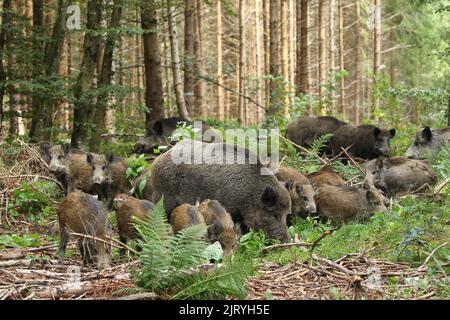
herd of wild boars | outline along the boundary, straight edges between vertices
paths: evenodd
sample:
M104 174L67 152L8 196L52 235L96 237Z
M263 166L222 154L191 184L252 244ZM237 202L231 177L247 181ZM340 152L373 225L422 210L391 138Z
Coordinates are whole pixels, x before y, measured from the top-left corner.
M332 134L323 152L335 157L370 160L364 165L359 166L367 172L362 186L352 186L329 164L323 165L317 172L307 173L282 165L274 175L261 174L265 165L250 150L237 146L230 147L220 142L209 143L184 139L156 158L148 169L144 170L131 184L125 177L129 160L115 156L90 153L60 145L40 144L38 150L51 171L64 188L66 197L58 210L61 237L60 254L62 259L70 232L87 235L78 242L84 263L96 262L100 267L109 261L111 248L106 239L112 235L112 228L108 221L108 213L114 208L113 201L119 194L126 195L116 212L119 238L122 243L138 238L133 222L133 217L144 220L161 198L174 234L191 225L204 225L207 231L206 238L212 243L219 241L226 255L232 253L237 246L240 235L250 230L262 229L268 239L274 239L284 242L289 241L288 228L294 217L316 216L338 223L345 223L352 220L361 221L376 212L385 212L388 199L399 194L424 190L436 183L436 176L429 162L420 158L425 152L434 155L444 146L450 146L450 128L440 129L421 128L405 157L389 157L391 140L395 135L395 129L386 130L370 125L353 126L331 117L305 117L288 124L286 137L301 147L311 147L315 139L325 134ZM177 117L156 121L149 130L152 141L166 141L176 128ZM201 155L202 162L197 164L175 160L180 156L186 160L186 151L192 161ZM245 159L244 163L224 163L223 159L229 157ZM145 148L139 147L134 149L145 153Z

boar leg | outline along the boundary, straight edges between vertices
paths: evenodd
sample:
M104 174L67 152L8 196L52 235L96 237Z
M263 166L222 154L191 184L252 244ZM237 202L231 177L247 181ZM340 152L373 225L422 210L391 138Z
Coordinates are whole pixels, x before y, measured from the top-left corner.
M123 235L119 235L120 242L124 244L125 246L127 243L127 238L122 236ZM120 257L123 257L125 254L125 248L123 247L121 247L119 251Z
M65 228L63 226L62 228L60 227L61 233L60 231L60 236L59 255L59 259L61 263L64 258L65 256L65 251L69 238L69 234Z

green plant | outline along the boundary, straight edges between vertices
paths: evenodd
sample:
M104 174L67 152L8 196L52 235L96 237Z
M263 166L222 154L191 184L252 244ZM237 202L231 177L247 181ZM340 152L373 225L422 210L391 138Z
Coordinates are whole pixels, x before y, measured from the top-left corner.
M138 242L142 249L140 256L142 270L134 275L140 287L146 290L150 290L163 297L169 297L173 299L216 298L223 298L229 295L242 298L245 291L244 283L248 275L248 266L237 260L227 260L221 268L216 266L208 272L202 271L202 265L207 261L205 251L209 244L205 241L206 227L199 225L192 226L171 237L171 227L167 220L161 199L156 205L150 216L144 221L137 220L136 227L142 239Z
M137 176L150 166L150 164L145 160L145 156L146 155L142 154L138 156L137 155L133 155L129 158L128 163L128 167L125 174L127 179L131 184Z

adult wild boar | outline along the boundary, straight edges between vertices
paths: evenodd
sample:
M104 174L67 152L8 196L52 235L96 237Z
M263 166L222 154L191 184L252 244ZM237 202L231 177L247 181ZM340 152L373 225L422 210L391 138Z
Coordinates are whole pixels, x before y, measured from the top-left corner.
M340 148L346 148L351 146L347 152L350 156L370 160L383 155L385 156L389 154L390 150L390 140L394 137L396 132L395 129L386 130L370 125L361 125L356 127L351 125L345 125L336 130L330 140L330 144L333 155L337 155L343 150Z
M100 200L104 201L106 204L108 209L112 209L115 196L120 193L127 193L130 191L131 187L125 176L126 171L128 167L128 163L126 159L115 156L111 154L107 155L101 155L89 153L85 156L85 161L91 166L92 174L92 180L94 184Z
M366 170L366 181L373 184L374 186L383 191L387 195L391 197L400 192L408 192L415 191L426 185L432 186L436 181L436 176L429 162L424 160L409 159L405 157L390 157L392 158L380 159L375 159L368 162Z
M164 195L164 206L168 214L178 205L184 203L194 204L198 201L209 199L218 200L231 215L234 222L241 223L242 227L254 229L262 229L268 238L288 241L286 218L291 209L291 202L289 194L283 185L272 175L262 175L265 169L259 160L249 161L257 158L254 153L241 147L219 143L205 143L189 140L182 140L169 151L163 154L156 159L152 166L151 184L153 191L153 202L157 202ZM224 159L230 160L242 159L245 161L225 161ZM196 159L203 160L196 164Z
M384 204L384 199L380 192L373 187L365 184L364 188L359 188L351 186L338 186L324 185L318 188L318 193L315 197L318 212L321 217L327 218L334 222L348 222L354 219L358 220L368 218L373 212L387 212L386 208Z
M280 182L284 182L289 192L291 199L292 207L291 211L294 216L306 217L312 215L316 213L316 205L314 200L314 196L316 193L309 181L305 176L293 168L289 167L280 167L275 175Z
M306 148L310 148L313 144L314 140L319 137L323 135L332 133L341 127L348 124L335 118L330 116L321 116L319 117L303 117L293 121L288 124L286 131L286 137L290 140L296 144Z
M99 238L100 240L89 238L78 237L78 245L84 264L95 262L99 268L103 268L109 263L111 251L111 246L106 242L107 238L112 235L112 227L108 220L106 211L102 204L92 196L79 191L69 193L60 205L58 209L58 216L60 232L60 244L59 248L60 260L64 260L66 246L70 238L70 232L74 232L92 237Z
M450 127L438 129L432 129L427 126L420 129L416 134L414 142L411 144L406 153L406 156L410 158L417 159L424 156L433 156L439 152L441 148L446 147L450 147Z
M91 167L86 161L86 153L80 150L70 149L70 145L54 145L49 150L48 158L49 158L49 171L54 174L57 179L62 185L66 195L71 192L77 189L91 194L95 192L92 177L92 173L93 171Z

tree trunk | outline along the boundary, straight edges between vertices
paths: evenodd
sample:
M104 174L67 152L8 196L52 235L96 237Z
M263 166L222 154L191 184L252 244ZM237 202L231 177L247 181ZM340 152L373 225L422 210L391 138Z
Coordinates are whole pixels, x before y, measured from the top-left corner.
M203 49L202 34L203 28L202 19L202 11L203 13L202 2L204 0L196 0L196 12L195 35L194 49L195 59L195 71L197 75L202 76L204 75L204 68ZM195 104L195 114L205 118L207 115L206 111L203 106L203 99L204 97L205 85L204 81L201 77L196 79L194 88Z
M309 82L309 58L308 31L309 0L297 0L297 11L300 9L300 16L298 12L297 13L297 18L300 17L300 26L298 27L297 32L298 42L300 43L299 52L297 56L297 74L299 78L297 90L297 94L309 94L310 87ZM312 114L311 105L308 105L308 114Z
M150 125L153 120L159 119L164 117L162 80L160 51L157 27L158 27L157 13L151 2L141 2L141 24L144 31L143 37L144 51L145 77L146 91L145 98L147 110L146 115L146 126L147 134L150 135Z
M379 92L379 82L381 59L381 9L380 0L374 0L374 26L373 41L374 45L373 68L374 86L375 92L373 92L373 110L375 110L375 118L378 124L379 120L379 115L378 117L380 105Z
M264 74L266 77L264 85L264 91L265 107L268 111L270 100L270 82L267 76L270 74L270 1L267 0L263 0L263 26L264 32L263 30L264 53Z
M244 100L242 96L245 92L245 64L246 58L245 41L246 43L244 26L245 10L245 0L239 0L239 59L237 71L238 89L239 93L238 100L238 116L237 116L239 124L245 124L246 121L245 116L244 104Z
M271 77L277 78L281 76L280 63L280 0L270 0L270 53L269 72ZM270 84L270 101L268 110L270 115L271 115L279 109L280 105L280 100L278 86L278 82L271 79Z
M261 106L263 103L261 87L261 81L262 77L261 68L262 63L261 37L262 26L261 22L262 0L255 0L255 38L256 43L255 44L256 48L255 52L256 58L256 77L258 82L256 90L257 103ZM256 107L255 112L255 121L257 124L260 120L260 116L261 112L259 107Z
M220 121L225 120L225 107L224 103L223 72L223 63L222 28L222 11L221 4L222 0L216 0L216 15L217 13L216 22L217 48L217 55L216 59L217 65L217 76L218 86L216 87L217 93L217 115Z
M74 105L73 128L71 139L71 145L75 148L82 148L87 141L91 122L89 116L94 107L93 102L88 92L92 85L94 78L97 64L97 60L101 37L95 34L99 28L101 22L102 0L90 0L87 5L88 6L87 17L87 28L88 32L84 35L83 56L80 71L77 81L74 87L74 95L75 101Z
M3 105L4 96L6 87L5 89L6 74L3 62L4 58L4 50L6 42L6 35L7 31L6 29L8 26L10 18L9 11L11 7L11 0L3 0L2 13L2 23L0 26L0 85L0 130L2 127L4 118Z
M448 102L447 117L447 126L450 127L450 94L448 98Z
M335 14L336 0L330 0L329 7L329 26L328 30L329 30L328 34L329 40L328 52L329 62L329 72L334 79L335 75L335 53L336 49L335 42ZM336 114L335 92L332 90L330 90L329 95L330 106L329 107L328 114Z
M179 47L177 31L177 23L175 7L170 6L171 1L167 0L167 10L169 30L171 52L172 62L172 71L173 75L176 100L179 116L185 119L190 119L187 111L183 93L183 86L180 66Z
M184 56L184 92L187 110L189 115L195 115L195 110L194 108L195 104L194 90L195 82L195 58L194 45L195 19L196 0L185 0L185 35L184 49L185 47Z
M107 91L107 87L110 86L113 74L112 70L114 50L116 44L117 36L113 33L108 33L104 49L98 86L100 93L97 100L97 106L96 106L94 119L95 127L93 134L90 141L90 150L94 152L99 152L101 140L101 135L105 127L105 118L110 96ZM121 0L114 0L109 27L109 29L113 29L119 28L122 11Z
M355 16L356 20L355 25L355 59L354 63L355 73L355 95L354 104L355 102L354 109L354 122L357 127L360 123L360 108L361 86L361 23L360 4L360 0L355 0Z
M318 88L319 100L320 100L318 113L321 114L323 106L323 87L326 83L326 44L325 40L326 34L326 25L325 14L326 10L325 1L327 0L319 0L318 11L318 49L318 65L319 69L318 71L319 79Z
M338 12L339 38L339 68L341 73L343 73L345 69L345 55L344 32L344 21L343 4L343 0L338 0L338 8L339 14ZM340 112L344 119L346 119L346 96L345 79L341 74L339 87L340 91Z
M288 33L288 20L287 16L288 6L287 0L281 0L280 13L281 35L281 61L281 65L283 80L285 82L289 81L288 53L289 40ZM287 117L288 113L288 108L289 98L287 94L283 102L283 109L282 111ZM283 91L289 90L286 85Z

